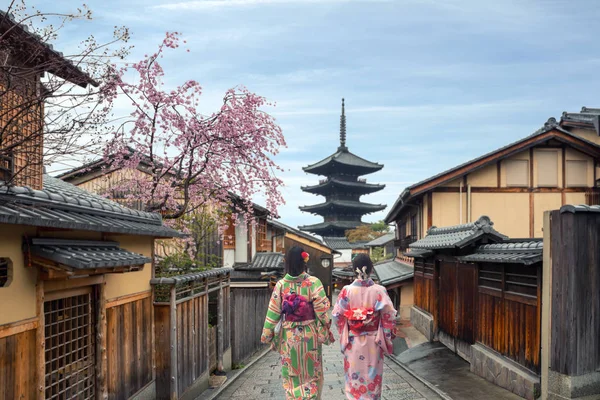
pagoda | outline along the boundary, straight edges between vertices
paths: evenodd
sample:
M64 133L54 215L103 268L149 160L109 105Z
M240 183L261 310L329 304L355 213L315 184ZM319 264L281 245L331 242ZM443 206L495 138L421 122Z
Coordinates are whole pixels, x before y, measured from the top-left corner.
M368 161L350 152L346 144L346 123L344 99L342 99L342 111L340 119L340 145L335 153L316 163L303 168L306 173L326 176L317 185L301 187L302 191L326 197L324 202L314 205L300 207L301 211L312 213L324 217L324 222L311 225L300 226L299 229L317 234L326 237L344 237L346 230L353 229L364 223L361 219L363 215L383 210L387 205L365 203L360 201L360 196L382 190L386 185L366 183L366 179L359 179L360 176L376 172L382 169L384 165Z

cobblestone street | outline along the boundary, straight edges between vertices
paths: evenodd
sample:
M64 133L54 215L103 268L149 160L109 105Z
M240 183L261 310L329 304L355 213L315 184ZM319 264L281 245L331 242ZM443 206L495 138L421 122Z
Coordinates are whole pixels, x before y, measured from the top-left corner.
M235 399L255 400L271 398L281 400L285 398L281 380L279 356L276 352L270 352L249 368L216 399L220 400ZM421 400L440 399L440 397L393 362L386 359L383 380L383 399L390 400ZM332 346L323 346L324 378L324 386L322 399L331 400L341 400L346 399L343 389L344 385L343 361L337 340Z

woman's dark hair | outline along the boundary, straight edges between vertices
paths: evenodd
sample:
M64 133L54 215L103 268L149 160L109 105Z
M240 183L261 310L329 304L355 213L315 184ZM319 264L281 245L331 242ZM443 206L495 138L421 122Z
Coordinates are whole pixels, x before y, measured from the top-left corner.
M298 246L294 246L288 250L285 259L285 272L292 276L298 276L305 272L306 267L302 254L304 251L304 249Z
M366 271L367 275L371 274L373 270L373 264L368 254L361 253L357 255L356 255L352 262L354 275L357 275L356 269L362 270L363 267L366 267Z

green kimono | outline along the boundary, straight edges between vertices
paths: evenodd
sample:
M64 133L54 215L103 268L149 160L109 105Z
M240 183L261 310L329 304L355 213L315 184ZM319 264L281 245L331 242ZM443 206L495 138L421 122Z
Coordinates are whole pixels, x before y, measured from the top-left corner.
M330 318L327 314L330 304L322 284L319 279L306 274L295 277L287 275L276 284L269 305L261 339L262 343L271 343L272 349L278 351L281 355L283 385L287 400L295 399L320 399L323 382L322 355L321 344L330 344L334 340L329 328L331 323ZM293 293L302 296L312 302L315 318L303 321L282 321L280 333L275 334L275 328L282 316L282 298Z

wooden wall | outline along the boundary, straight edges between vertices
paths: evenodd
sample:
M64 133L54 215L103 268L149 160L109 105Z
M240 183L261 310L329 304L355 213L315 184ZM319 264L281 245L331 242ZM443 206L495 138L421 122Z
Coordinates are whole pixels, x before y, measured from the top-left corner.
M414 285L414 304L418 307L437 317L437 299L438 295L437 288L437 272L432 261L426 263L421 259L415 260Z
M294 246L298 246L304 249L304 251L308 253L310 257L307 265L310 273L314 276L320 279L327 295L331 302L333 293L332 288L332 273L333 265L326 269L321 266L321 256L325 255L330 256L330 254L295 240L286 235L285 244L286 251Z
M232 323L231 332L232 354L232 362L237 365L261 347L260 339L265 316L272 290L268 288L261 289L253 288L234 288L231 292L231 319Z
M202 295L183 301L177 305L176 316L177 324L176 328L177 340L177 366L178 376L177 387L180 396L203 374L208 370L209 353L208 344L209 327L208 322L208 296ZM170 309L168 305L155 305L155 317L157 398L170 398L170 348L171 344Z
M600 367L600 251L598 245L600 241L600 213L562 213L554 210L551 214L551 241L550 245L552 276L551 319L550 367L552 370L568 375L582 375L597 371Z
M107 304L107 369L108 377L107 382L109 398L116 400L127 399L152 381L153 377L152 368L153 363L152 356L152 303L150 291L132 299L131 297L123 304L118 301Z
M33 399L37 398L36 385L36 362L38 355L36 348L36 330L34 324L27 324L31 326L19 325L24 329L28 329L23 331L18 325L7 329L0 327L0 400L27 399ZM11 330L19 333L10 334Z

